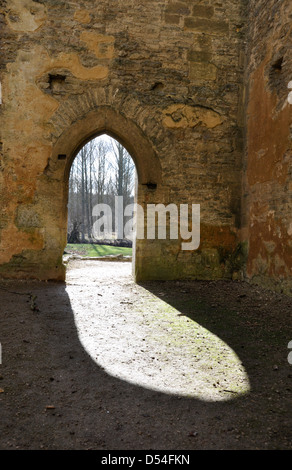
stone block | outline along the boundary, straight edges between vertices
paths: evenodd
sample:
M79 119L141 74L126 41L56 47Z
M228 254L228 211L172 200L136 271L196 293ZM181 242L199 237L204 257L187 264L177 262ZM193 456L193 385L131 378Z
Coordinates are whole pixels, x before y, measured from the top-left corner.
M174 24L178 25L180 21L180 17L179 15L171 14L165 14L165 22L168 24Z
M217 76L217 67L214 65L209 63L201 62L190 62L190 73L189 75L191 80L198 81L212 81L216 80Z
M185 16L190 14L190 8L184 3L178 2L174 2L176 3L169 3L166 9L166 14L170 14L181 15Z
M204 62L208 63L212 59L212 55L210 52L202 50L203 51L192 50L188 52L188 59L189 61L198 63L199 62Z
M213 6L205 5L194 5L192 11L193 16L197 17L206 18L211 18L214 14L214 8Z
M185 28L188 30L192 30L196 32L204 32L202 33L218 36L223 36L229 34L229 26L228 22L217 20L206 19L204 18L186 17L184 21Z

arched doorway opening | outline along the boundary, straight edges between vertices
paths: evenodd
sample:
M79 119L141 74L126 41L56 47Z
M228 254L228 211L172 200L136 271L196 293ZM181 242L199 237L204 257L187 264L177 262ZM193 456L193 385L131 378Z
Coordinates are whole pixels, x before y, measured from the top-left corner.
M67 242L68 204L70 170L78 152L91 140L105 134L119 142L130 154L135 164L137 177L136 182L136 200L138 206L144 208L147 204L160 202L163 195L162 174L161 163L157 155L153 144L140 127L132 120L125 117L122 113L118 112L107 106L101 106L84 115L70 125L59 137L56 143L46 172L48 176L56 181L56 192L48 195L52 202L54 209L52 213L52 235L54 239L54 256L57 257L56 269L59 265L60 273L59 277L65 279L66 271L62 258ZM136 281L151 277L158 260L159 254L157 250L160 240L150 240L144 239L138 240L133 249L133 274ZM56 228L55 219L57 210L59 215L58 220L58 225ZM62 182L62 186L58 186L58 181ZM57 252L55 247L59 248Z
M132 258L134 222L135 192L137 177L135 164L130 154L120 142L105 133L89 141L80 149L73 162L70 170L68 194L68 217L67 244L65 252L65 258L76 255L89 258L121 258L127 260Z

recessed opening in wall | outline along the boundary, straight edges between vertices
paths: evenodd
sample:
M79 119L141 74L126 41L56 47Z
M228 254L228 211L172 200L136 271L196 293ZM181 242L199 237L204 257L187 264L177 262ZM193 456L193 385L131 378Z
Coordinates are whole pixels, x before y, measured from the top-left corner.
M163 89L164 88L164 84L160 82L155 82L151 87L151 91L159 91Z
M282 49L281 51L274 55L271 61L267 66L266 71L266 76L270 92L276 96L277 100L276 109L277 111L281 110L287 99L287 84L290 78L290 70L287 64L288 52L286 49Z
M65 83L66 79L66 75L58 74L49 74L48 78L49 88L51 90L56 93L61 92Z
M282 68L283 61L283 57L281 57L277 59L272 65L272 71L279 72L281 72Z
M117 257L128 260L132 258L133 240L133 226L136 170L132 158L125 148L116 140L104 134L90 141L84 145L76 156L71 167L69 181L68 214L67 245L65 251L65 256L76 255L87 258L112 257Z
M270 66L269 71L269 84L272 90L277 92L277 94L281 93L283 90L283 63L284 59L282 55L275 60L274 60Z

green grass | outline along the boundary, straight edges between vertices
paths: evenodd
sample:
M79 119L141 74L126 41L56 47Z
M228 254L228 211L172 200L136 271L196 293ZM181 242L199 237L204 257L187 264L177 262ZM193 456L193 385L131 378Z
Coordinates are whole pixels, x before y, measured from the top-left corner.
M125 256L132 256L132 248L122 247L94 244L67 244L66 249L65 247L65 252L69 254L74 254L85 257L97 257L113 255L119 255L121 254Z

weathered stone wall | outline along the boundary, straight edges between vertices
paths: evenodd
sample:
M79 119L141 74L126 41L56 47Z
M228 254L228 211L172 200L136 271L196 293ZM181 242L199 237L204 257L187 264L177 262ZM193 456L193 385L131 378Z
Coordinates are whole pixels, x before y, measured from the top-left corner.
M246 122L247 126L245 171L243 201L243 241L248 244L248 257L246 271L247 278L268 287L280 289L287 293L292 294L292 138L292 106L288 102L288 84L292 79L292 5L290 0L251 0L250 5L249 18L248 55L246 79L249 84L247 100Z
M80 146L93 136L105 132L119 139L130 151L136 163L139 175L138 202L144 206L148 203L201 204L201 243L198 250L181 251L181 240L142 240L137 242L136 271L137 279L192 277L209 279L238 277L242 267L240 236L241 170L243 146L243 89L245 17L247 9L245 0L210 1L206 0L117 0L57 1L9 0L1 2L0 13L2 45L1 66L2 99L1 112L0 208L0 272L2 276L63 279L62 253L66 242L66 223L67 185L70 165Z

